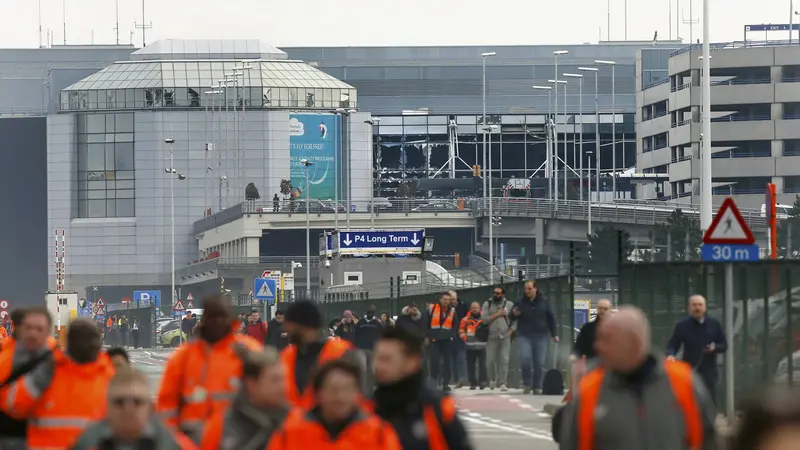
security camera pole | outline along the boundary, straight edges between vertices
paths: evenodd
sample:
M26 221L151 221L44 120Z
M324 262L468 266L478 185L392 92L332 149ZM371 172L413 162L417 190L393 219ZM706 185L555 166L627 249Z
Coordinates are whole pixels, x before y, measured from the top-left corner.
M311 263L310 228L310 220L309 185L309 167L314 164L306 159L301 159L300 162L305 168L305 187L306 231L306 294L307 298L310 298L311 292Z

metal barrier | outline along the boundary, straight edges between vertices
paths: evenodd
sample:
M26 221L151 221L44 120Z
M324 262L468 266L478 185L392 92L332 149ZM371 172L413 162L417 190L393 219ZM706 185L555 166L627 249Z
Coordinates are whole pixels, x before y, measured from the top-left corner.
M574 200L522 199L511 199L499 198L493 200L493 215L507 217L517 216L574 220L588 220L590 202ZM653 225L665 223L675 209L668 206L604 203L591 202L591 216L593 221L628 224ZM766 229L766 221L757 210L748 211L740 211L750 227L757 229ZM471 214L475 217L481 217L488 216L488 198L482 201L473 203ZM699 220L699 211L681 208L686 216Z
M737 403L740 394L773 382L795 385L800 381L800 260L769 260L753 263L737 263L734 268L734 336L727 336L729 352L733 352L735 367L735 387ZM698 262L622 264L620 271L620 303L636 305L644 310L651 322L654 348L664 349L671 335L675 323L686 316L686 303L690 295L701 294L707 298L709 314L724 323L724 303L725 292L723 265ZM720 357L720 382L717 394L722 411L724 404L725 381Z

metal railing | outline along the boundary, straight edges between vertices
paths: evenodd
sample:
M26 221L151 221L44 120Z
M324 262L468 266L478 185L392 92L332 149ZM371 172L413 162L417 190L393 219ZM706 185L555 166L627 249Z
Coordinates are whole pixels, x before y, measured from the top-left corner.
M677 86L671 88L671 92L677 92L691 87L693 83L689 82L681 85Z
M313 217L329 217L338 211L340 219L344 219L349 208L351 215L357 215L360 220L372 210L376 218L383 214L390 213L411 215L416 214L467 213L467 206L471 200L447 199L399 199L367 201L352 201L348 202L340 201L337 208L334 201L311 199L309 203L308 213ZM305 217L306 209L305 200L280 200L276 202L269 200L253 200L240 203L220 212L196 221L194 225L194 233L198 234L239 219L245 215L255 214L262 215L279 215L285 217L299 216Z
M667 84L670 80L669 76L661 79L652 82L646 85L642 88L644 90L658 86L662 84Z
M740 85L763 84L770 84L771 82L770 78L759 78L757 79L733 79L718 81L712 81L710 86L717 86Z
M720 43L711 43L710 46L711 50L731 49L738 48L770 47L791 45L791 42L787 40L765 41L747 41L735 41ZM698 51L702 50L702 44L691 44L670 53L670 57L676 56L691 51L698 50Z
M524 199L493 199L493 214L497 216L526 217L578 220L588 220L590 203L586 201L570 200ZM675 208L669 206L602 203L598 204L593 202L591 206L591 212L592 220L599 222L607 222L625 224L652 225L666 223ZM765 218L761 216L760 211L746 211L741 211L744 218L751 228L766 229ZM475 217L484 217L488 215L488 198L472 205L471 214ZM694 208L681 206L682 211L687 215L699 220L699 210Z
M727 116L711 118L711 123L730 122L757 121L766 121L771 120L770 115L739 115L733 114Z

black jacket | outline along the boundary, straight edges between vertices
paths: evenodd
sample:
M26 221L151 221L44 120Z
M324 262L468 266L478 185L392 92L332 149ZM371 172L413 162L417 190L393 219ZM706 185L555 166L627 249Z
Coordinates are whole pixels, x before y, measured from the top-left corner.
M421 372L410 377L390 385L378 386L373 397L377 415L392 425L398 437L403 450L430 450L428 433L419 433L419 424L424 423L423 414L426 407L438 407L445 396L441 391L429 385ZM454 419L441 425L441 430L447 443L448 450L472 450L467 431L457 415Z
M268 324L266 342L266 344L276 348L276 349L281 350L288 345L288 339L285 337L281 337L282 332L283 334L282 324L273 318Z
M384 328L383 324L378 317L373 317L373 319L369 320L365 318L357 323L354 333L354 344L358 349L367 350L373 350L380 335Z
M334 333L335 336L343 340L353 343L355 342L355 332L356 324L352 323L346 323L342 322L336 329Z
M692 317L688 317L676 323L672 336L667 346L667 354L673 356L683 349L683 355L682 360L689 364L699 373L716 377L717 371L717 362L716 355L727 351L727 342L722 326L719 321L706 315L701 323ZM714 350L711 354L705 352L706 347L713 342L715 346Z
M537 291L536 296L531 300L523 295L514 305L521 313L518 317L512 314L512 320L517 320L517 334L524 337L538 337L547 336L554 337L558 335L555 315L551 305L541 291Z
M594 346L598 322L598 319L585 323L581 328L573 347L572 354L579 358L584 356L588 359L594 359L597 355Z

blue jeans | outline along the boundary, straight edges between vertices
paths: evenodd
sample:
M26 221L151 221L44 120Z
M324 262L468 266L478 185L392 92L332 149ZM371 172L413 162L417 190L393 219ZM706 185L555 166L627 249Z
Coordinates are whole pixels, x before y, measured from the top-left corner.
M451 366L452 380L456 383L463 380L466 380L467 376L466 363L466 347L463 341L458 339L453 342L451 357Z
M518 336L516 340L518 346L523 386L524 388L533 389L541 389L542 385L545 360L550 337L545 335L532 337Z

